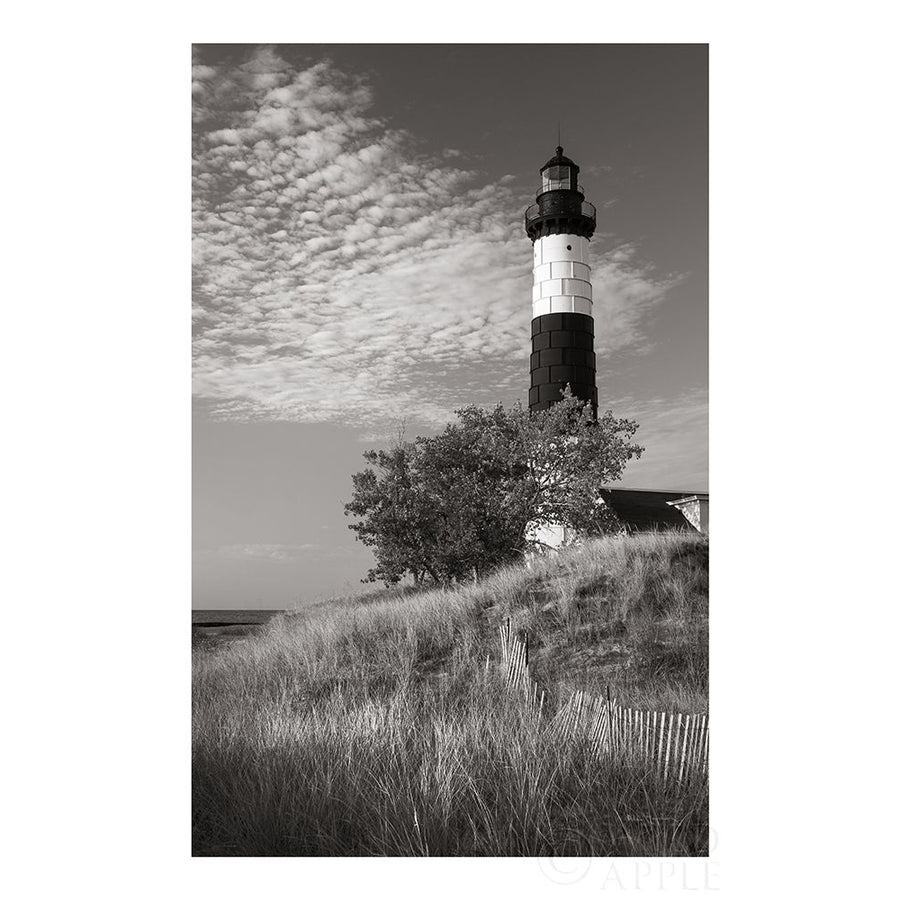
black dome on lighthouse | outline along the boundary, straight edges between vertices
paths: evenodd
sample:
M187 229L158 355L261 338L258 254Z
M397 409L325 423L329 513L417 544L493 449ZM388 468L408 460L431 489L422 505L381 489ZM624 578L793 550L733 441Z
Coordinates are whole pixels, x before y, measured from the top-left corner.
M556 149L556 155L546 162L541 168L541 172L552 166L568 166L573 169L576 174L579 170L578 165L571 159L563 155L563 147L559 145Z

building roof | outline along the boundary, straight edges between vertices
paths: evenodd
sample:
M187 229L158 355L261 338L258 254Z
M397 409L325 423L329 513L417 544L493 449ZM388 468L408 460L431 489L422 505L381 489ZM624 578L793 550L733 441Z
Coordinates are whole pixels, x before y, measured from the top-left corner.
M637 489L603 488L600 492L603 499L613 510L624 526L637 531L676 529L693 529L685 517L676 507L669 505L671 501L676 501L691 497L708 499L708 494L684 491L664 491Z

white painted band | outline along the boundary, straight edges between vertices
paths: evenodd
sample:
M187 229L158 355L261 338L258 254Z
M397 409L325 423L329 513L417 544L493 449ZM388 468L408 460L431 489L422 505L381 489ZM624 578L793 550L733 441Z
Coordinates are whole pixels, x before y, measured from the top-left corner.
M532 303L532 319L551 313L570 312L592 315L592 302L588 299L582 297L564 296L554 296L556 297L543 298Z
M588 246L589 242L587 238L571 234L555 234L542 237L535 241L533 246L534 254L534 267L556 262L575 262L590 265Z
M533 319L550 313L565 312L575 312L592 316L592 292L588 251L588 239L576 235L562 234L540 237L534 244Z
M590 265L573 261L561 261L542 264L534 268L533 273L535 283L557 278L575 278L581 280L590 281Z

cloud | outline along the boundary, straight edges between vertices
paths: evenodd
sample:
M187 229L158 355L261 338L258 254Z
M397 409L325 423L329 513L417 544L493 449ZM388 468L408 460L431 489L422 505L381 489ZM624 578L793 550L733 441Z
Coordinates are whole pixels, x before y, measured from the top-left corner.
M213 551L205 551L205 555L235 560L288 563L311 558L316 560L355 556L367 551L355 544L347 545L335 545L315 543L291 544L251 543L253 544L236 544L220 546ZM204 551L194 551L199 556L204 555Z
M517 191L512 176L491 183L481 172L461 166L460 152L448 147L429 155L414 136L372 115L372 90L364 77L343 72L327 60L295 69L269 48L260 48L240 66L194 66L194 165L193 188L194 280L194 393L219 419L348 423L380 434L404 417L413 425L441 426L454 408L472 402L488 404L526 394L530 331L531 253L520 221L529 196ZM593 260L599 354L643 343L641 324L646 312L665 297L669 284L640 263L636 246L623 244Z
M294 561L303 555L320 550L320 546L316 544L289 545L285 544L241 544L222 546L218 548L217 555L228 559L286 562Z

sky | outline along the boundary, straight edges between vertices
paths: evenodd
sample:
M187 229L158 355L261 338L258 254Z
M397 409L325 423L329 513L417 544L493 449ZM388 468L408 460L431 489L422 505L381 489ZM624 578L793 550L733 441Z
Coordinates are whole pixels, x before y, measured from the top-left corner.
M692 491L708 491L708 53L704 45L231 45L195 45L193 65L193 607L198 608L289 608L359 590L373 558L348 529L343 510L364 450L385 445L404 427L407 438L440 430L460 406L528 403L532 248L522 216L539 184L539 169L555 152L558 131L566 154L581 166L580 184L599 211L591 245L599 406L637 421L644 457L628 464L621 486Z

